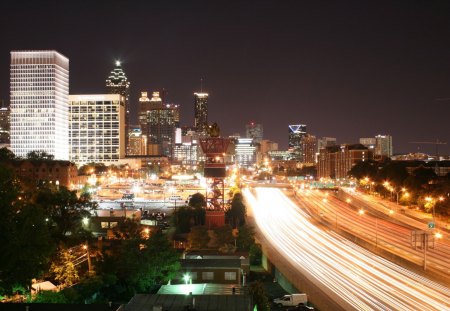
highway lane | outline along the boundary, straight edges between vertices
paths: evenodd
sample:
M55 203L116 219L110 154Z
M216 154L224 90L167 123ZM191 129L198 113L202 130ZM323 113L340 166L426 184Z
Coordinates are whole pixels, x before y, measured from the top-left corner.
M373 216L366 212L360 215L349 203L341 201L331 195L327 196L323 192L319 191L304 190L296 193L300 199L299 204L313 212L320 211L324 220L336 227L336 222L340 229L349 232L358 236L366 241L408 260L422 266L424 258L423 250L420 248L414 249L411 244L411 233L414 228L410 225L401 225L392 221L404 216L398 213L390 214L386 212L385 219ZM431 237L429 247L427 254L427 270L431 269L445 276L450 274L450 241L447 239L434 239L434 243L431 243Z
M249 190L244 190L244 194L258 226L263 235L279 253L286 258L297 268L298 272L307 277L337 302L346 310L450 310L450 289L422 277L370 253L334 233L326 232L311 224L307 215L278 189L264 188L255 188L254 194Z

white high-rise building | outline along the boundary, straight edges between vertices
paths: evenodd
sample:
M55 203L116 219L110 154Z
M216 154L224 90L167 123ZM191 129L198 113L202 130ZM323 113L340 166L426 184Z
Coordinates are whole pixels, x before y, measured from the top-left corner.
M11 147L16 156L24 157L31 151L43 151L53 155L57 160L69 160L69 111L68 104L69 82L69 59L55 51L11 51L10 95L11 101Z
M69 95L70 121L70 160L74 162L78 165L95 162L95 163L118 164L119 160L125 158L125 120L126 116L125 107L125 97L119 94L95 94L91 95Z

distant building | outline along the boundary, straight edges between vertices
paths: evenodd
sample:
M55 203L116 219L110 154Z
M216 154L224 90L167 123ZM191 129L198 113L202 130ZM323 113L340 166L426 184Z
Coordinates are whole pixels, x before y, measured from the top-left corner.
M3 104L0 108L0 148L5 147L9 147L10 145L10 111L9 107L8 107Z
M359 143L365 146L370 150L375 151L376 142L376 138L374 137L371 137L367 138L361 138L359 139Z
M322 149L321 150L318 157L317 172L317 178L331 178L335 179L342 178L346 178L351 168L359 162L369 161L372 157L372 154L367 147L360 144L349 145L345 144L338 146L333 146Z
M317 140L317 152L320 152L321 149L332 146L336 145L336 138L332 137L322 137Z
M307 134L301 139L302 160L301 162L305 164L312 164L316 163L317 144L317 140L316 136L308 134Z
M62 186L73 189L77 184L78 174L77 167L72 163L68 161L54 160L11 160L5 164L12 169L16 174L17 177L27 186L36 186L45 183L49 183L58 186Z
M285 161L289 160L291 155L289 151L285 151L276 150L272 151L269 151L268 154L271 160L275 161L276 160L281 161Z
M124 102L125 116L123 120L126 135L125 136L125 145L127 149L129 147L128 142L128 134L130 127L130 99L129 101L130 93L130 83L127 78L121 66L121 62L116 60L115 64L115 68L110 72L110 74L106 80L106 92L110 94L119 94L124 97Z
M388 158L392 157L393 153L392 138L392 136L388 135L379 135L375 136L376 140L375 153L375 157L388 157Z
M144 134L143 136L141 129L133 129L128 133L129 137L128 139L129 145L128 154L131 155L146 155L147 153L147 138Z
M199 93L194 93L194 126L197 132L205 134L207 133L208 123L208 99L209 95L210 94L201 92Z
M139 122L142 132L147 138L147 155L163 155L171 157L173 149L175 137L175 131L179 126L179 122L180 118L179 113L179 106L172 104L164 104L158 91L152 93L152 97L150 100L147 96L147 92L141 92L139 115Z
M291 158L300 161L302 161L303 154L302 147L302 140L303 138L306 134L306 125L298 124L296 125L289 125L288 128L289 130L288 149L291 154Z
M176 139L174 148L173 153L173 161L180 164L185 165L190 165L194 166L198 164L202 152L199 143L199 137L197 133L193 131L187 131L185 134Z
M264 125L253 122L249 122L251 123L246 124L246 137L251 138L252 138L255 143L259 143L262 141L263 137L263 126Z
M57 160L69 160L69 114L68 103L69 81L69 59L55 51L11 51L11 58L10 104L11 114L11 148L16 156L25 157L30 151L43 151L54 156Z
M94 95L70 95L69 100L70 128L69 126L70 138L70 160L79 165L93 162L97 163L116 164L121 159L125 158L125 98L118 94L96 94Z
M242 167L247 168L251 166L256 163L256 149L252 139L250 138L239 138L235 144L235 152L236 162Z
M274 141L266 140L261 140L260 144L261 148L261 154L264 155L268 154L268 152L273 151L277 151L278 149L278 143L272 142Z

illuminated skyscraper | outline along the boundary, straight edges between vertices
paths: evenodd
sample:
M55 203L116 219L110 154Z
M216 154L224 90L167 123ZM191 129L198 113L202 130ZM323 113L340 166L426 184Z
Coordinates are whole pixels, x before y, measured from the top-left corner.
M172 104L165 104L163 103L159 92L153 92L151 100L147 96L147 92L141 92L139 115L139 123L142 131L142 135L146 135L148 144L147 151L148 155L162 155L171 156L174 144L175 134L175 130L179 125L179 106Z
M11 51L11 79L10 83L11 115L11 147L16 156L25 157L29 151L43 151L53 155L57 160L69 160L69 112L68 103L69 81L69 59L55 51Z
M74 162L78 165L95 162L97 163L116 164L121 159L125 157L125 137L124 120L125 116L124 97L118 94L97 94L93 95L69 95L70 123L70 160Z
M125 101L125 116L124 120L125 130L126 135L125 136L125 144L128 149L128 136L130 125L130 103L129 99L130 93L130 83L127 78L121 66L121 62L116 60L116 66L111 72L109 76L106 80L106 89L107 93L112 94L119 94L124 97Z
M207 132L208 124L208 100L209 94L207 93L194 93L194 111L195 113L194 126L197 132L205 133Z
M303 153L302 148L302 139L306 134L306 125L299 124L297 125L289 125L289 133L288 148L292 158L297 160L302 161L302 157Z

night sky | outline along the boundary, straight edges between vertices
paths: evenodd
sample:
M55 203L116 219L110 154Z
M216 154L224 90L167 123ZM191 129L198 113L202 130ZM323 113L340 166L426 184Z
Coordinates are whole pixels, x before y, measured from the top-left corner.
M105 79L113 68L115 59L120 59L131 84L133 115L136 120L137 100L141 90L169 89L169 101L181 105L182 125L193 124L193 92L200 90L200 78L204 80L204 90L210 93L209 120L218 122L223 134L245 133L245 124L251 120L263 124L265 138L278 142L281 148L287 148L288 124L306 124L311 135L336 137L339 143L356 143L360 137L372 137L378 134L392 134L395 152L426 151L434 153L434 146L410 144L411 141L431 141L437 138L450 143L450 1L361 1L144 1L62 1L33 1L1 0L0 8L0 98L9 99L9 67L11 50L55 49L70 58L70 93L104 93ZM450 154L450 145L440 147L441 153Z

